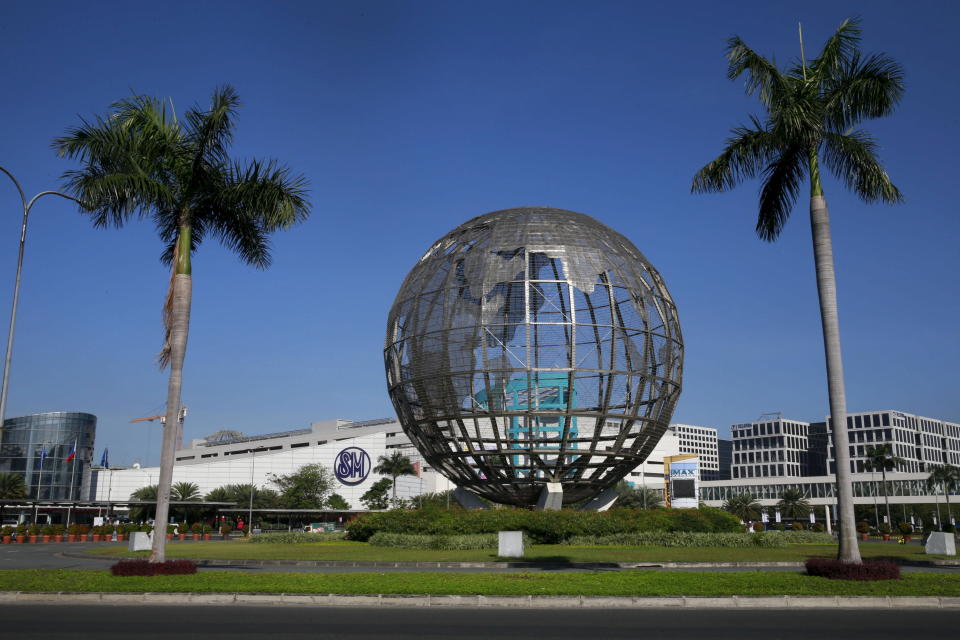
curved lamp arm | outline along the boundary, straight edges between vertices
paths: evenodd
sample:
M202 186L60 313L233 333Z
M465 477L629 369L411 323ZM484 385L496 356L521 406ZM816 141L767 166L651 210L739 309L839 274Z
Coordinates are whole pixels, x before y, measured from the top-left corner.
M20 198L23 214L18 254L18 258L13 297L2 379L0 386L0 431L2 431L5 419L6 404L11 363L14 334L19 296L25 246L28 217L33 205L42 197L46 195L55 195L75 202L85 209L84 204L78 199L64 193L50 190L41 192L32 197L28 202L21 186L12 173L0 165L0 170L13 182L17 189Z

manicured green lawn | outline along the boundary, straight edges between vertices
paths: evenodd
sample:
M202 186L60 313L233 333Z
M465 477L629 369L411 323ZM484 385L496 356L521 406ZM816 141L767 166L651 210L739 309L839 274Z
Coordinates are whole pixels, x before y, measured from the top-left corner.
M221 571L204 571L194 575L142 577L113 577L107 570L0 570L0 590L91 592L244 592L279 593L514 595L624 595L647 596L802 595L873 595L960 596L960 576L923 573L908 574L898 581L854 582L811 577L797 573L771 572L704 573L637 570L610 572L556 573L360 573L346 574L300 573L267 573L249 574Z
M438 561L487 562L497 560L496 554L488 550L460 551L412 550L370 546L366 543L344 541L295 544L254 544L241 540L177 544L167 545L167 556L173 558L349 561L393 561L397 562ZM560 545L534 545L528 548L525 559L531 561L586 562L725 562L802 561L810 557L835 557L836 545L797 544L777 549L704 547L698 548L636 547L580 547ZM903 560L928 560L939 556L927 556L919 545L873 544L860 544L863 557L887 557ZM91 553L115 556L147 555L128 553L125 546L95 548Z

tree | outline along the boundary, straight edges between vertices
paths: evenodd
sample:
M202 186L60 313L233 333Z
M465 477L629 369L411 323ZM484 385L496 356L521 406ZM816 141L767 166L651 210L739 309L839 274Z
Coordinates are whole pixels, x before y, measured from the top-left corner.
M777 508L783 517L793 520L800 520L808 517L811 509L809 502L806 498L805 494L799 489L787 489L783 491L777 504Z
M847 20L832 35L818 57L806 64L801 46L801 61L784 71L748 47L738 36L730 39L727 47L728 77L733 80L745 74L747 94L756 94L767 113L763 120L751 116L751 124L734 129L722 153L693 176L692 192L724 192L748 178L762 176L756 231L762 240L773 241L779 237L796 201L805 175L810 179L810 214L824 343L841 527L839 557L843 562L861 563L856 538L844 384L832 244L827 204L820 179L820 160L865 202L898 202L903 198L878 161L875 141L867 132L854 128L863 120L890 115L903 94L902 67L884 54L863 55L859 50L860 30L856 21Z
M432 508L436 509L443 508L462 509L453 497L453 490L438 492L428 492L417 495L410 498L410 504L411 508L416 509Z
M386 478L382 478L377 481L361 496L360 501L369 509L386 509L389 505L388 492L393 484L391 480Z
M340 495L335 492L328 497L326 505L327 508L333 510L350 510L351 508L350 504Z
M116 102L107 116L85 121L52 143L58 155L80 160L83 168L65 173L67 188L76 196L97 227L121 227L135 217L151 217L165 248L161 260L172 269L164 310L166 340L158 358L162 367L170 366L159 480L157 520L167 522L184 364L192 299L192 254L207 237L215 237L248 264L264 269L270 264L269 237L275 230L287 228L309 216L309 205L305 198L306 180L272 161L253 160L243 165L228 156L239 97L230 86L215 90L208 111L193 107L179 120L162 100L140 95ZM165 536L155 536L149 561L162 562L165 557Z
M251 491L252 493L252 504L254 509L266 509L279 508L281 505L281 497L276 491L266 488L262 488L249 484L238 484L236 485L228 485L224 488L229 501L240 507L248 507L251 503Z
M27 489L25 484L23 475L16 473L8 473L4 472L0 474L0 500L17 500L27 498ZM3 510L5 505L0 502L0 517L2 517Z
M929 490L939 490L944 494L946 501L948 513L948 518L946 522L952 524L953 520L949 497L950 494L960 488L960 469L950 464L945 464L941 465L932 465L929 469L929 476L925 484ZM945 522L940 518L939 509L939 503L937 503L938 519L941 523Z
M202 497L197 484L189 482L179 482L172 485L171 490L171 501L178 502L187 502L200 501ZM199 509L196 507L188 507L181 505L175 509L171 509L177 517L186 520L192 520L194 513Z
M390 456L379 456L377 465L372 471L379 474L390 476L392 481L392 501L395 505L397 501L396 494L396 477L416 474L415 469L410 459L398 451L394 451Z
M887 523L892 526L892 524L885 472L893 470L898 466L904 464L905 460L894 455L893 447L889 442L874 446L867 446L865 449L866 459L863 466L870 471L880 470L882 474L882 484L883 494L886 505Z
M284 508L295 509L322 509L333 486L333 476L321 464L308 464L300 467L295 473L281 476L271 473L271 481L279 490L281 503Z
M662 493L650 487L642 486L631 486L627 481L620 481L615 488L619 496L617 500L614 504L614 507L636 509L652 509L662 506L663 500Z
M761 505L752 494L745 493L733 496L726 500L722 507L725 510L740 518L745 523L751 521L760 519L761 515Z
M155 514L156 510L156 504L149 505L135 506L131 505L129 509L129 516L131 520L141 522L146 520ZM150 485L141 488L131 493L130 498L133 500L156 503L157 497L158 485Z

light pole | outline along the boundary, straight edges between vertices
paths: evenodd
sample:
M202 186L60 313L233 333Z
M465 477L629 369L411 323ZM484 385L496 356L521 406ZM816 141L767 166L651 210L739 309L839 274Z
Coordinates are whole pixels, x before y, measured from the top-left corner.
M0 165L0 171L7 175L17 188L20 198L23 211L22 224L19 245L18 258L10 322L7 340L5 360L2 379L2 385L0 385L0 430L4 425L8 386L15 326L24 255L28 216L33 205L40 198L46 195L56 195L83 205L79 200L63 193L55 191L42 191L28 201L20 184L8 170Z

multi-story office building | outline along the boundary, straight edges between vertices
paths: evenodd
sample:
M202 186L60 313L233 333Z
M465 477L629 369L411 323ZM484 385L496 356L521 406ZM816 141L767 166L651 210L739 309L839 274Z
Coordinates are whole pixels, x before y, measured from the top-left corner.
M905 460L895 471L910 473L928 472L931 465L944 464L960 465L960 424L891 410L850 413L847 418L851 464L851 471L857 473L866 471L867 448L890 443L893 455ZM830 473L835 473L835 451L831 437L828 433L829 449L828 460ZM832 429L832 422L828 417L828 422Z
M669 430L677 434L679 454L696 454L699 458L700 477L704 480L718 480L720 475L720 461L718 447L718 431L714 428L693 425L679 424L671 424Z
M776 477L795 477L809 475L809 443L810 423L776 417L768 420L731 425L733 448L732 479Z
M43 500L74 500L80 497L85 478L89 477L90 464L92 459L97 419L93 414L77 412L47 412L6 419L0 432L0 472L23 475L29 498Z
M718 461L719 465L718 474L718 480L727 480L731 479L733 456L733 445L732 440L718 439L717 443L718 449Z

